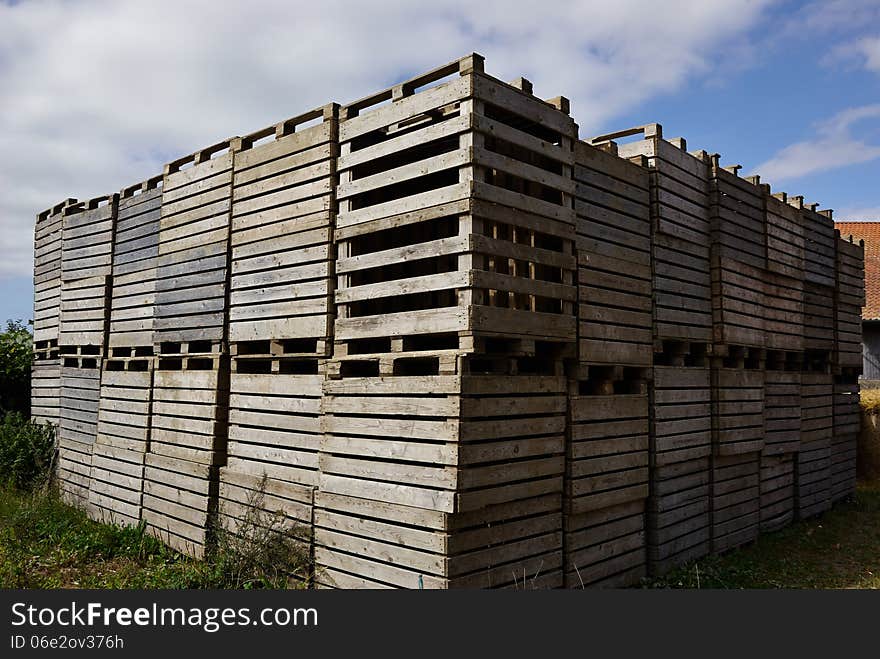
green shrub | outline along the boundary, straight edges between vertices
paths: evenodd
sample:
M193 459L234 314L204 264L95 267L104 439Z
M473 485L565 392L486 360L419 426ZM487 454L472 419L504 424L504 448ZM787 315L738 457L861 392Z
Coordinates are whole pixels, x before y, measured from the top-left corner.
M32 336L27 327L20 321L11 321L7 322L6 332L0 332L0 413L8 411L18 411L30 415L30 392L31 370L33 359Z
M55 445L55 434L53 426L48 423L42 425L29 420L17 412L7 412L0 423L0 484L22 490L30 489L43 484L48 478Z

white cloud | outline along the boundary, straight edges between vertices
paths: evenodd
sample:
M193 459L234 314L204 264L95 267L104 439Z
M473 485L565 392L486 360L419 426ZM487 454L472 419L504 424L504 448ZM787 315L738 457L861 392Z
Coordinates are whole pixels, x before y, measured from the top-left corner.
M880 74L880 37L861 37L852 41L843 43L836 46L823 59L823 63L827 66L834 66L840 64L857 68L864 68L871 72Z
M758 22L769 0L752 0L732 12L727 1L671 0L659 11L647 11L641 0L619 0L613 3L565 0L544 8L532 2L451 0L433 5L403 1L293 3L282 0L253 0L243 3L153 1L149 3L51 0L39 3L0 4L0 218L0 277L29 273L33 215L67 197L87 198L114 191L160 172L164 162L231 135L247 133L332 100L346 102L475 50L487 57L487 71L502 78L528 77L542 96L568 95L583 135L596 134L608 119L654 96L673 92L693 77L706 77L724 53L740 47L745 34Z
M880 144L870 144L853 136L851 130L856 123L880 118L880 103L843 110L817 126L815 138L790 144L776 153L772 158L756 167L752 173L758 173L767 181L777 183L793 179L810 174L871 161L880 157Z
M880 206L875 207L847 207L834 211L835 221L880 221Z

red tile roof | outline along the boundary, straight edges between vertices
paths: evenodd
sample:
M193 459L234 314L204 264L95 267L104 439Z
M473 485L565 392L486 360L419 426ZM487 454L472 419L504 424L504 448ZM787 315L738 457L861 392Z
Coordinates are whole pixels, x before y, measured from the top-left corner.
M865 284L866 304L862 311L862 319L867 320L880 320L880 221L874 222L859 222L835 222L835 226L844 238L852 236L854 240L863 240L865 244Z

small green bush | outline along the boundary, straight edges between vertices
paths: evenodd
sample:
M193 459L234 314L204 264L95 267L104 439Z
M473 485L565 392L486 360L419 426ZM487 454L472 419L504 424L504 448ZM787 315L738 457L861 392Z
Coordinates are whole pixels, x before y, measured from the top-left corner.
M33 361L32 335L26 325L21 321L13 321L9 320L5 332L0 332L0 414L9 411L20 411L28 416L30 412L30 394L31 368Z
M32 489L43 484L48 478L55 445L55 436L54 427L48 423L42 425L27 419L19 412L7 412L0 423L0 484L20 490Z

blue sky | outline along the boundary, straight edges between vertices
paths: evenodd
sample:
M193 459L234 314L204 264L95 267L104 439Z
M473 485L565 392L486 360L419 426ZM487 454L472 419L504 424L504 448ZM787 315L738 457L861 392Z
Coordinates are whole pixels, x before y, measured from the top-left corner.
M0 3L0 319L31 317L32 226L35 214L69 196L83 199L112 192L160 172L164 162L231 135L246 133L332 100L343 103L475 50L486 56L486 71L503 79L527 76L540 96L568 95L583 137L650 122L663 123L666 137L686 136L689 148L722 153L722 164L743 164L745 173L757 173L777 191L784 190L835 210L835 219L880 218L880 0L834 0L830 2L670 0L657 7L637 0L604 3L564 0L542 4L538 22L534 2L449 0L437 6L393 0L352 4L334 0L317 3L253 0L247 3L189 2L120 3L104 0L28 2Z

